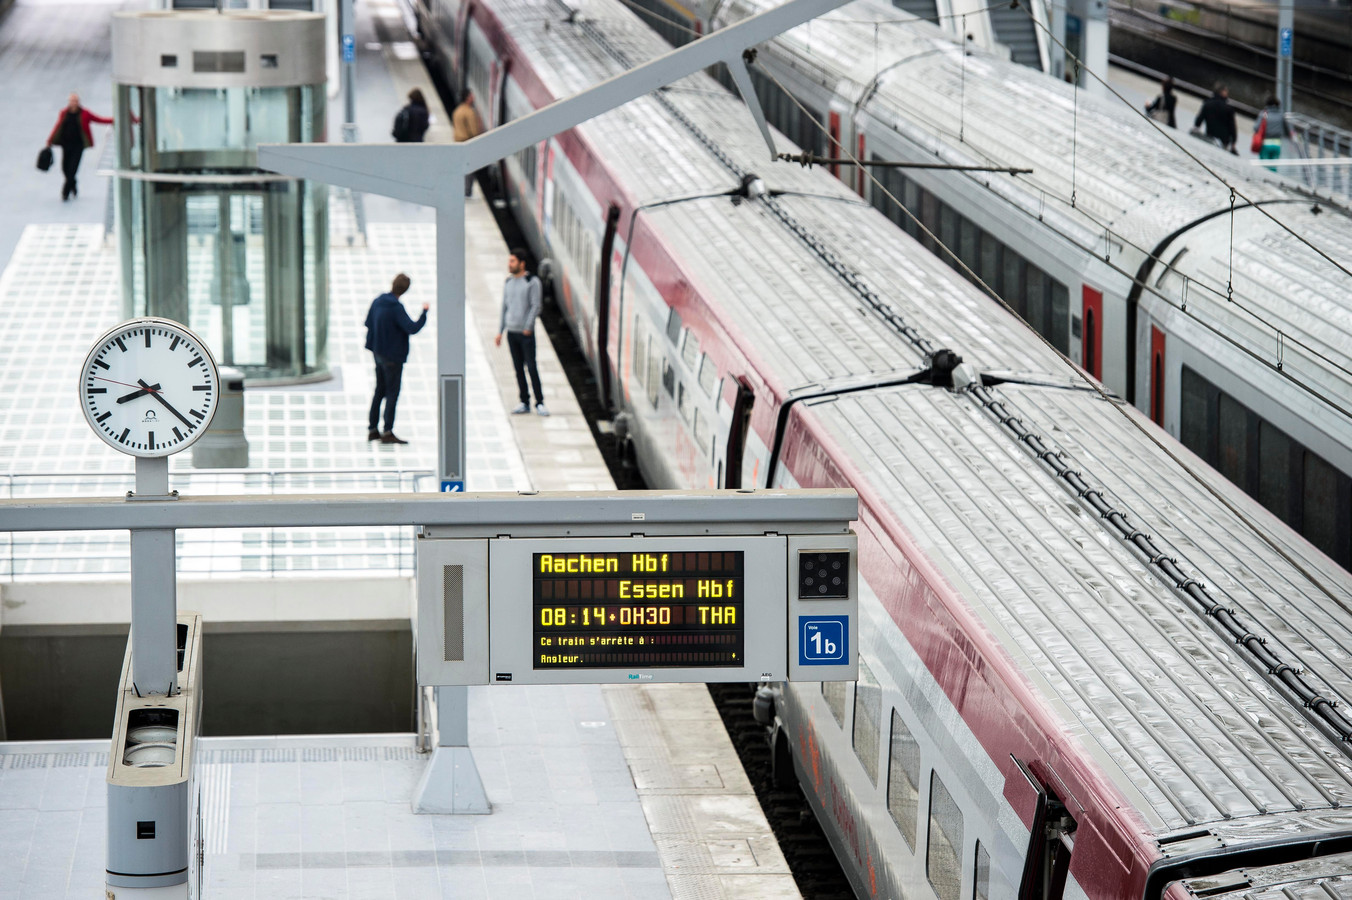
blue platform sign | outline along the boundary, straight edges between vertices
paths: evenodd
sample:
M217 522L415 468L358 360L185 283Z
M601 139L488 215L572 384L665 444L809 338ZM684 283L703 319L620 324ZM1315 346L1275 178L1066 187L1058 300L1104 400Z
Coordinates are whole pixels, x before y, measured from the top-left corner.
M817 665L848 665L848 616L813 616L799 616L799 664L804 666Z
M1290 57L1292 54L1293 30L1290 28L1281 28L1279 34L1279 53L1281 57Z
M464 493L464 481L459 481L444 480L440 482L440 492Z
M352 34L342 34L342 61L345 63L352 63L355 59L355 36Z

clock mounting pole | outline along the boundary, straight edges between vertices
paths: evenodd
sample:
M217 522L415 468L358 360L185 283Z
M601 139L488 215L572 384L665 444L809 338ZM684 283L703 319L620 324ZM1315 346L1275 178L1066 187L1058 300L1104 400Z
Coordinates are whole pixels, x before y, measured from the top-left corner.
M156 695L171 696L178 692L175 529L131 529L130 557L132 682L139 696ZM127 496L128 501L173 499L168 490L168 457L137 457L135 463L135 491Z

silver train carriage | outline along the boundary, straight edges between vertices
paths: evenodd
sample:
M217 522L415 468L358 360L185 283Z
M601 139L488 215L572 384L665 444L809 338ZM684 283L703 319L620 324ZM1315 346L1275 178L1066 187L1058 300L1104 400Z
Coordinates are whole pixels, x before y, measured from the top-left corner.
M1338 707L1352 695L1352 577L1129 405L1099 391L1026 328L824 173L769 163L741 104L701 75L592 121L505 163L509 193L539 252L555 259L563 304L631 426L643 471L654 486L852 486L860 493L861 675L857 685L774 685L773 741L793 767L861 897L1007 898L1016 897L1308 896L1307 891L1352 892L1351 724ZM661 50L657 37L611 0L594 0L581 16L547 0L495 0L464 15L466 72L498 72L506 118L573 93Z
M879 182L915 216L914 220L857 168L835 165L829 169L953 267L963 268L922 231L918 220L1061 351L1135 405L1344 566L1352 568L1352 403L1352 229L1343 198L1318 198L1287 180L1167 128L1183 146L1245 194L1233 206L1228 189L1117 100L1098 97L976 49L963 54L953 32L915 19L879 0L862 0L778 38L763 48L751 73L768 120L800 145L817 153L897 161L1032 168L1029 175L878 169ZM720 27L771 6L773 0L722 0L701 7L705 29ZM1336 263L1295 239L1301 234Z

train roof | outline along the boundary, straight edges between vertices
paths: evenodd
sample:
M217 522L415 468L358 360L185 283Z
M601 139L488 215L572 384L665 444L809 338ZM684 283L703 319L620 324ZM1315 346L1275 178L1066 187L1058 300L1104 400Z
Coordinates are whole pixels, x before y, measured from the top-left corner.
M766 49L852 104L863 100L867 117L881 127L897 130L929 152L957 164L983 163L1034 169L1031 175L975 175L1035 217L1053 213L1102 238L1104 227L1149 251L1160 238L1200 217L1229 205L1229 190L1152 129L1147 121L1114 98L1104 98L998 56L969 48L967 53L937 26L874 0L860 0L782 35ZM1190 137L1185 128L1163 130L1256 201L1296 197L1293 183ZM736 21L776 5L772 0L731 0L719 8L719 21ZM1076 210L1068 208L1073 191Z
M898 545L917 547L943 572L947 600L985 621L984 653L1002 649L1059 719L1064 737L1105 772L1157 836L1206 824L1215 832L1241 836L1246 826L1315 828L1344 816L1333 810L1352 800L1352 758L1267 677L1074 493L1065 487L968 394L916 385L851 394L803 409L800 422L843 459L864 501ZM898 315L939 346L951 346L981 370L1021 373L1036 384L1004 384L997 392L1005 407L1069 461L1191 578L1195 578L1325 698L1352 702L1352 578L1133 410L1076 382L1069 365L1011 313L999 309L878 213L838 199L834 180L819 171L793 175L820 197L781 197L777 202L802 225L814 232ZM763 204L716 199L669 205L645 214L706 300L718 326L736 334L783 398L798 387L920 368L921 355L797 242ZM698 188L704 165L658 105L643 100L578 127L635 199L653 196L652 180L678 170ZM748 117L727 117L701 90L668 95L692 121L718 136L734 157L756 144ZM546 79L562 85L568 72L595 80L621 64L581 42L569 52L593 54L597 70L553 50L536 60ZM587 15L607 34L625 29L630 15L608 0L593 0ZM556 23L548 46L559 47L567 28ZM533 4L510 0L514 16ZM670 155L653 150L669 139Z

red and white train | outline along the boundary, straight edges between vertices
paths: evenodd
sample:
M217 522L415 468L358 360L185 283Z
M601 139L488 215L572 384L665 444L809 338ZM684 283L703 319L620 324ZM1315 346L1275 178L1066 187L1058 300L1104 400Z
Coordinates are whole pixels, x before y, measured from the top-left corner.
M1101 392L1014 316L998 308L834 178L790 165L771 165L741 103L701 74L504 161L510 201L538 254L553 259L559 298L613 405L627 418L644 474L653 486L851 486L860 494L860 678L856 684L766 686L776 755L797 774L861 897L1011 898L1302 897L1352 894L1352 771L1352 722L1340 708L1352 695L1352 577L1133 408ZM552 0L422 0L422 34L475 94L490 127L574 92L665 50L659 39L616 1L592 0L582 12Z

